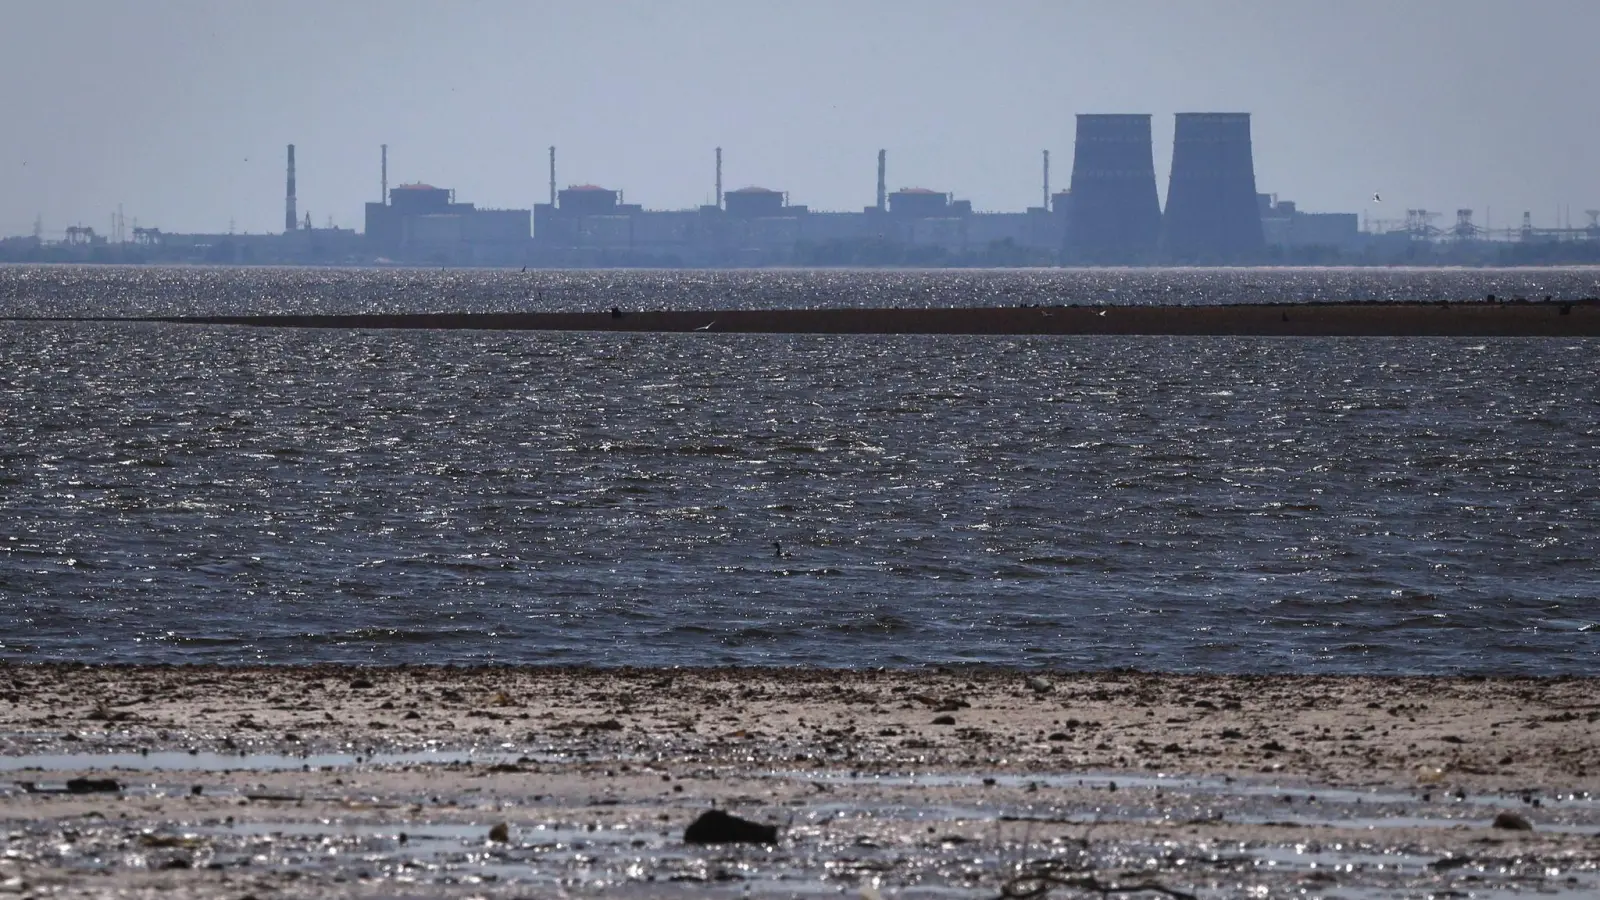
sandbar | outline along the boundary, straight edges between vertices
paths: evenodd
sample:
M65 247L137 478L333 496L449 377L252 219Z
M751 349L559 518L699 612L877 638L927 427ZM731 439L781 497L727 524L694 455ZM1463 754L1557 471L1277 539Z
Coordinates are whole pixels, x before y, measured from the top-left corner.
M1574 301L1431 303L1305 303L1145 306L1059 304L1000 307L750 309L734 310L624 310L584 312L428 313L216 315L74 318L65 321L127 321L285 328L820 334L1113 335L1424 337L1600 337L1600 299L1588 298Z

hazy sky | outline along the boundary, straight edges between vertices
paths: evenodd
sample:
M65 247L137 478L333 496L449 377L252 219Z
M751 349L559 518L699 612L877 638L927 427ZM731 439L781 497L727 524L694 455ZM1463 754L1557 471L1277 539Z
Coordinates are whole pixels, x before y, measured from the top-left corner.
M1600 204L1600 127L1595 41L1600 32L1600 0L998 0L727 0L507 0L0 0L0 234L26 234L40 214L49 233L78 222L103 230L120 202L129 220L171 231L281 230L284 144L297 144L300 212L360 229L363 202L379 199L378 145L390 145L390 184L426 180L481 206L527 207L547 196L546 146L558 145L560 185L598 182L651 209L708 203L713 191L712 147L724 147L726 188L762 184L816 209L857 209L873 201L876 149L889 149L889 184L951 191L983 210L1019 210L1040 200L1040 149L1053 151L1052 187L1068 185L1076 112L1154 113L1158 181L1164 195L1174 111L1251 111L1258 187L1312 209L1398 217L1406 207L1471 208L1500 228L1530 209L1536 224L1552 224L1561 205L1578 225Z

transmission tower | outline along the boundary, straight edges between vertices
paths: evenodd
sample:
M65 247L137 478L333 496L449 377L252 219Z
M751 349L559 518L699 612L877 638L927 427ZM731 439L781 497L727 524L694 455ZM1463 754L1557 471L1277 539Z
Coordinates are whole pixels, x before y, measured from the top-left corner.
M1426 239L1436 237L1441 232L1431 222L1440 217L1440 213L1418 208L1406 210L1406 219L1405 230L1409 232L1413 238L1419 238Z
M1462 208L1456 211L1456 224L1451 230L1451 234L1455 239L1464 241L1476 239L1485 230L1472 223L1473 209Z

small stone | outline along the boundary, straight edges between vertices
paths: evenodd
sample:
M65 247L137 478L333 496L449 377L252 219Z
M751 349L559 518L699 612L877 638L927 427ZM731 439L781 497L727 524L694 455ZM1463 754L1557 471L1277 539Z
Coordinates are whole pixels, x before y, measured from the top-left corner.
M1036 693L1041 694L1048 693L1053 690L1053 683L1048 679L1038 676L1034 676L1027 679L1025 683L1028 688Z
M950 715L941 715L936 717L932 720L932 724L939 725L954 725L955 721L954 717Z
M715 844L738 843L777 844L777 826L761 824L732 815L721 810L714 809L703 813L688 826L684 835L685 844Z
M509 831L509 827L507 823L499 823L492 827L488 833L488 838L491 842L504 843L509 843L510 838Z
M1517 813L1509 811L1503 811L1496 815L1492 823L1492 827L1497 829L1523 831L1533 831L1533 825L1528 819Z

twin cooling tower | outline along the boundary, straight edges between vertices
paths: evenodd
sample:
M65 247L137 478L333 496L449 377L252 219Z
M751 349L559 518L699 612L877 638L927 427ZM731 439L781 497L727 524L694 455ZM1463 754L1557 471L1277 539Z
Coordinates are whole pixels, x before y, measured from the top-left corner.
M1157 197L1150 115L1078 115L1071 189L1071 212L1067 243L1068 255L1077 261L1094 263L1203 262L1249 261L1265 247L1254 180L1249 114L1240 113L1181 113L1176 116L1172 164L1164 216Z

